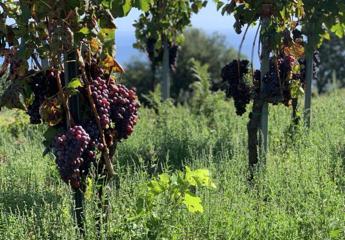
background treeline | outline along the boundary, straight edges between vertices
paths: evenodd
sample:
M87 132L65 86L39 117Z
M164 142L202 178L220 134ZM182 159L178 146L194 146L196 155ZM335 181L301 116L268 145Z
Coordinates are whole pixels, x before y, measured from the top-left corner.
M210 35L198 29L190 28L184 34L185 41L179 49L178 53L177 66L175 71L171 73L172 86L171 89L171 97L178 102L184 102L191 96L191 85L195 78L193 78L192 64L192 60L196 60L202 64L208 64L209 70L213 90L219 89L220 75L222 66L237 58L237 49L230 47L224 35L216 33ZM320 94L328 92L336 88L341 88L345 87L345 67L344 63L345 55L345 40L331 37L331 40L324 43L320 50L321 62L319 78L315 84L315 90ZM153 78L150 65L148 58L135 58L125 65L126 69L126 73L123 78L127 85L132 87L136 87L140 96L147 95L152 90L152 80ZM155 84L159 84L160 76L159 71L156 71ZM232 43L236 47L239 43Z

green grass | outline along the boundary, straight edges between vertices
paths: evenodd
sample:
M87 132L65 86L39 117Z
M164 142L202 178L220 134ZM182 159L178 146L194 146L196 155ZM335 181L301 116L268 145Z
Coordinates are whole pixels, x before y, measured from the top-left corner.
M106 226L108 239L259 239L345 239L345 110L344 105L345 91L314 99L312 127L308 135L302 128L292 140L288 133L290 122L290 110L282 106L271 107L270 122L270 150L266 168L258 171L252 184L247 183L247 167L246 130L247 116L239 117L235 116L232 104L221 102L214 107L216 111L207 116L192 114L190 110L184 107L174 107L166 103L160 109L161 117L156 116L152 110L142 109L139 123L132 137L120 144L117 155L118 162L117 166L121 180L121 188L117 192L112 184L107 191L110 195L111 211ZM0 124L0 240L21 239L77 239L72 213L73 195L69 187L60 180L52 156L42 157L43 148L41 144L43 127L31 127L21 124L15 127L10 127L6 124ZM162 171L172 171L185 165L195 168L208 168L212 173L217 189L197 191L202 198L205 210L203 214L190 214L183 208L176 209L169 205L163 204L156 209L156 221L136 214L136 202L143 192L146 183L152 176ZM86 201L86 239L96 239L95 217L100 213L94 201L95 196L91 194ZM6 122L11 114L0 115L0 123Z

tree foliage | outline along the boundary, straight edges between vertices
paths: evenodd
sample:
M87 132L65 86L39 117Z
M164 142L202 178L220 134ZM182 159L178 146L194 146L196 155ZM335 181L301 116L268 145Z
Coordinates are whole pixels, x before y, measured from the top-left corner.
M318 93L323 93L327 91L328 84L333 80L333 75L335 72L338 85L337 87L345 87L345 67L343 63L345 58L345 40L339 38L332 35L331 40L324 42L320 49L320 56L321 60L320 71L320 76L317 82Z
M179 100L186 100L187 96L183 93L190 91L190 85L196 80L193 76L193 65L192 60L196 60L202 64L207 64L209 67L210 78L213 83L213 88L217 86L220 80L221 67L233 59L237 58L237 51L226 44L226 39L223 35L216 33L209 35L198 29L191 28L184 32L184 41L179 49L178 54L176 69L171 75L172 81L171 97L175 99L179 99L179 96L186 96ZM153 89L151 80L152 78L152 73L149 64L142 60L137 59L129 62L126 66L126 71L124 75L124 79L129 86L135 86L139 94L147 94Z
M154 0L151 5L148 12L141 14L138 21L134 25L136 28L136 34L137 40L135 47L143 51L147 51L150 55L150 58L153 63L159 63L162 59L162 51L165 41L171 45L174 44L178 45L182 43L183 39L183 32L190 23L190 20L192 13L197 13L203 7L207 5L207 1L199 0L178 0L174 1ZM158 58L158 61L154 60Z

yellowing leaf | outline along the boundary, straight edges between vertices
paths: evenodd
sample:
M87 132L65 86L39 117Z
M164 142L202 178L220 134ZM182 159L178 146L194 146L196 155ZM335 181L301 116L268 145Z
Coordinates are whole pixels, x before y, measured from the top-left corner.
M41 116L43 121L45 122L50 126L54 126L58 124L62 121L63 117L63 110L61 105L58 100L58 98L54 98L52 99L48 99L44 101L40 107L39 112Z
M183 203L184 203L187 208L189 212L194 213L203 213L204 211L201 200L199 197L196 197L188 193L186 193L184 197Z
M109 71L111 71L116 72L121 74L124 73L124 69L122 67L112 56L108 55L107 55L105 59L103 61L103 67Z
M305 51L303 45L300 43L295 42L292 46L288 47L285 47L284 50L284 54L288 56L289 55L293 56L298 59L299 58L303 57L305 53Z
M90 43L90 47L93 54L97 53L101 48L101 42L96 38L92 38L89 43Z

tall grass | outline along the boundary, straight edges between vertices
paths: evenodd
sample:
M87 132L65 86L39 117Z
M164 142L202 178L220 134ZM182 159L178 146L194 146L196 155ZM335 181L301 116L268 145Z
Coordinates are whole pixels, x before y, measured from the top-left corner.
M292 136L288 130L291 122L290 111L282 106L272 107L270 115L270 150L266 167L259 168L251 185L247 180L247 163L246 130L247 116L240 118L235 116L232 104L219 100L214 107L214 112L197 114L191 109L166 103L159 108L160 116L150 109L141 109L139 123L132 137L120 144L116 158L118 162L117 167L121 180L121 187L117 192L111 184L108 189L111 207L108 221L105 225L107 239L154 239L197 239L345 239L345 123L344 92L338 92L331 95L315 99L313 112L312 129L308 132L302 128ZM6 124L0 124L0 239L79 239L76 234L72 211L73 196L71 190L59 178L52 156L42 157L43 148L41 144L43 127L19 126L20 130L14 133ZM157 221L153 223L145 216L138 216L136 204L144 189L146 181L162 171L173 171L186 165L196 168L209 168L217 185L217 190L205 190L197 192L203 198L204 214L189 214L186 209L173 209L168 205L161 205L157 210ZM100 213L95 202L95 193L86 198L86 239L96 239L95 217ZM169 214L160 215L163 211Z

